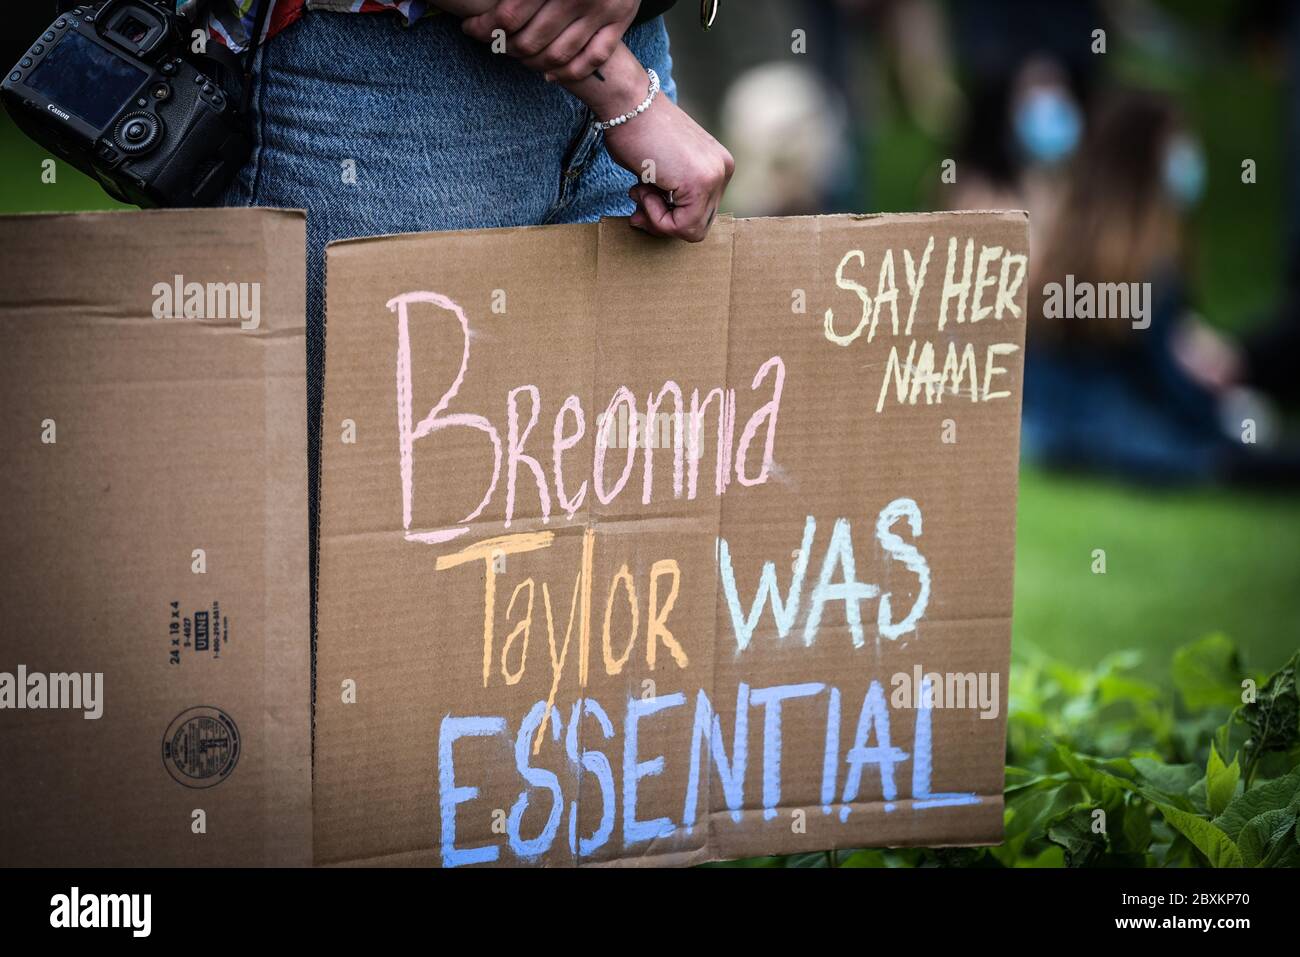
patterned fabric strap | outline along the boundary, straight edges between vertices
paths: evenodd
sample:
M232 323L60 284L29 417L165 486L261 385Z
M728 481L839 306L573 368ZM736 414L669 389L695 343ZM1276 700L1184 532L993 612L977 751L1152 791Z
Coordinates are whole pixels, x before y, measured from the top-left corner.
M422 17L436 13L429 0L263 0L272 4L264 36L269 38L299 19L305 10L318 10L367 13L396 11L402 14L409 25ZM261 0L175 0L177 12L192 18L196 16L205 21L211 35L235 52L246 50L257 19Z

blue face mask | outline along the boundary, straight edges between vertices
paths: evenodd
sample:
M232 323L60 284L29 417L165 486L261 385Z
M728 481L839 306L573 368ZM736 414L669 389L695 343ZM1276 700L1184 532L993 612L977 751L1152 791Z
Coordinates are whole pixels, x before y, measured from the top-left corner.
M1055 164L1071 155L1077 147L1082 133L1082 118L1073 100L1062 89L1040 88L1031 91L1017 103L1013 123L1018 141L1027 158L1034 162L1045 164Z
M1186 136L1179 136L1171 141L1165 152L1163 172L1164 188L1171 199L1184 209L1190 209L1198 204L1204 193L1207 175L1205 158L1202 149L1194 140Z

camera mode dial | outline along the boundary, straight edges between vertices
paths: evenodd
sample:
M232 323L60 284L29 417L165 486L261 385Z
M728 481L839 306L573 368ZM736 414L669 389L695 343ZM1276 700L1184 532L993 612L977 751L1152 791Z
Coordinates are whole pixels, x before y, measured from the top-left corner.
M162 136L162 122L155 114L144 112L133 112L122 117L115 128L113 139L115 144L122 152L132 155L144 153L156 146Z

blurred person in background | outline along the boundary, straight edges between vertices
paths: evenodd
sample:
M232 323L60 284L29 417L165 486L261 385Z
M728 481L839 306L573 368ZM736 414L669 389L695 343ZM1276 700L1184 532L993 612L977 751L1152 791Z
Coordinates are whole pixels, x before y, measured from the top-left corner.
M698 16L698 3L680 3L665 16L673 33L674 69L683 87L683 107L707 126L723 126L721 138L735 155L738 147L748 156L737 168L755 160L763 169L751 170L747 186L737 190L734 180L727 194L727 209L741 216L769 215L774 210L826 213L859 212L869 207L866 177L869 105L864 94L864 73L875 61L866 49L878 32L874 27L881 9L919 0L734 0L723 0L717 24L710 32L686 29ZM792 122L813 130L822 148L833 139L837 157L814 161L806 151L792 158L792 144L773 142L773 131ZM816 178L813 197L767 199L760 191L774 176L783 182L774 185L783 193L794 184L779 168L804 169ZM826 108L825 120L812 116L809 110ZM765 116L774 103L780 118ZM773 95L773 101L759 100L760 93Z
M826 199L853 170L847 168L854 154L849 145L850 134L843 99L821 79L819 72L798 62L772 62L747 70L728 88L721 110L722 136L736 160L737 172L730 185L729 203L738 214L748 216L782 216L824 213Z
M1089 48L1092 31L1109 25L1098 2L1047 4L1032 0L965 0L950 5L952 34L964 79L967 106L957 141L957 182L941 200L952 208L979 209L1017 208L1030 210L1031 248L1038 249L1051 230L1066 187L1068 166L1082 142L1099 70L1098 59Z
M1207 172L1200 145L1167 99L1153 94L1120 93L1101 110L1070 171L1058 216L1033 255L1024 391L1023 447L1026 457L1047 464L1087 468L1154 482L1190 482L1219 480L1296 481L1300 466L1294 453L1272 449L1243 440L1243 418L1251 418L1266 432L1266 409L1231 388L1234 350L1189 311L1187 216L1203 194ZM1061 318L1049 300L1051 284L1065 285L1069 276L1074 286L1148 282L1146 328L1136 328L1130 318Z

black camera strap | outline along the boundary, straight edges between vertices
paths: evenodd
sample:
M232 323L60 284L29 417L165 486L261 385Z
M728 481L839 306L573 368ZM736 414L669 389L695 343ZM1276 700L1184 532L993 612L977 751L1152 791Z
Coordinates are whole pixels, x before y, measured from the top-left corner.
M252 35L244 55L243 80L240 104L241 113L247 115L251 102L253 89L256 54L267 26L267 21L275 0L261 0Z

